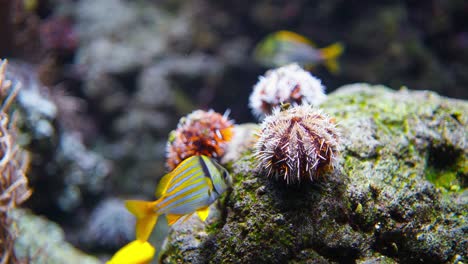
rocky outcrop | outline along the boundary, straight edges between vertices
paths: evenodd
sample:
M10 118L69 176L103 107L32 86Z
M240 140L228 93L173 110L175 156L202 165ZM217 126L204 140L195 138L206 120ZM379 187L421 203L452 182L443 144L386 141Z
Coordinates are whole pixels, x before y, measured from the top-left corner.
M219 220L207 225L195 224L189 221L175 226L169 236L162 258L163 263L189 262L194 263L316 263L343 262L373 263L377 261L415 263L438 263L463 261L467 259L466 249L468 245L467 203L468 151L468 102L445 98L431 92L402 90L394 91L385 87L365 84L356 84L343 87L331 94L321 108L338 122L341 131L343 148L339 164L334 171L323 176L321 180L314 182L303 182L299 185L291 185L268 178L259 171L250 145L232 143L245 147L243 151L235 150L239 157L230 157L228 164L236 182L231 192L225 196ZM247 142L254 137L255 126L249 125L243 132L242 141Z
M89 256L75 248L66 241L64 233L60 227L55 223L43 217L38 216L24 210L18 209L12 212L11 216L15 223L16 230L18 234L18 238L15 242L15 252L18 258L32 264L54 264L65 263L96 264L101 263L96 257Z

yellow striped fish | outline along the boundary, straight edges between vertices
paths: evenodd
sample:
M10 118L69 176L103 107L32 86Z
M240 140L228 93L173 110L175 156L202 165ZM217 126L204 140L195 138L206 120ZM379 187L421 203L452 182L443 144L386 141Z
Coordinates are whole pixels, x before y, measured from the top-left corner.
M279 67L291 63L297 63L304 67L312 67L318 64L323 64L331 73L335 73L339 72L339 65L336 59L343 53L344 47L341 43L335 43L323 48L319 48L310 40L301 35L290 31L283 30L272 33L265 37L262 41L258 43L254 51L254 57L257 62L267 67Z
M231 177L226 169L213 160L206 156L193 156L184 160L171 172L165 175L158 184L156 191L156 196L157 200L152 202L131 200L126 201L126 206L129 211L135 215L137 219L136 226L136 239L142 241L147 241L160 215L166 215L169 225L171 225L183 216L189 215L196 212L200 218L204 221L207 217L209 213L209 206L231 185L232 181Z

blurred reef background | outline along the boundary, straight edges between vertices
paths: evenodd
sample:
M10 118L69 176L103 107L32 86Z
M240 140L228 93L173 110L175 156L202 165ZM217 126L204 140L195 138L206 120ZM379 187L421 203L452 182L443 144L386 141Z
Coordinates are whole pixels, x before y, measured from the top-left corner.
M292 0L288 1L142 0L0 0L0 58L7 58L6 79L21 86L14 104L17 144L29 152L29 185L33 192L30 198L10 216L19 231L16 247L17 257L39 263L90 263L99 263L134 237L134 219L124 207L122 201L127 198L151 199L159 178L166 173L165 150L169 132L175 128L179 118L196 109L213 109L221 114L230 109L229 117L239 124L256 121L248 106L248 98L259 76L269 70L253 61L252 50L269 33L279 30L291 30L309 38L322 47L338 41L344 44L345 50L339 61L341 72L333 75L320 65L309 70L322 81L331 100L323 106L349 129L342 174L352 173L360 176L353 180L341 179L347 184L332 182L322 188L337 192L337 196L297 198L317 216L329 210L330 215L308 222L289 217L296 211L284 212L285 203L275 204L274 200L283 195L281 191L270 193L271 185L246 175L250 170L249 149L242 149L248 155L238 164L227 162L239 180L226 204L229 212L218 213L227 220L210 222L208 231L196 224L197 241L183 238L192 231L183 226L171 234L164 261L237 262L229 254L244 255L244 263L294 261L298 263L313 260L343 262L348 258L363 263L375 261L446 262L466 261L467 235L467 160L468 38L468 2L462 0L350 1L340 0L318 1ZM266 240L260 234L274 228L283 239L275 242L269 256L255 254ZM364 188L372 169L381 170L383 177L370 182L384 191L381 197ZM404 182L399 187L390 173L395 170L403 170ZM291 238L297 231L308 235L302 242ZM338 88L352 83L371 83L357 88ZM266 226L256 226L252 215L258 215ZM229 237L244 237L251 234L244 242L232 241ZM333 236L326 228L338 228ZM384 223L378 231L374 230L376 223ZM324 242L317 241L316 235L325 237ZM421 240L410 239L416 232ZM368 109L358 107L366 104L373 106ZM208 252L206 248L216 248L217 252ZM331 224L318 230L323 223Z

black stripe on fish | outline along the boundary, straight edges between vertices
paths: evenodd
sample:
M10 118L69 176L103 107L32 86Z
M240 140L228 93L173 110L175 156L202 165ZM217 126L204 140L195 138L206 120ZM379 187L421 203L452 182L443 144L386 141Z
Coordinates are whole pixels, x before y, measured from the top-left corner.
M201 156L198 157L200 165L205 176L206 177L210 178L211 181L211 175L207 166L205 162Z
M206 177L208 177L210 181L213 185L213 189L215 192L215 193L219 195L219 194L214 187L214 183L212 179L211 173L210 173L208 168L202 156L199 156L199 162ZM211 195L211 192L209 192L209 195Z

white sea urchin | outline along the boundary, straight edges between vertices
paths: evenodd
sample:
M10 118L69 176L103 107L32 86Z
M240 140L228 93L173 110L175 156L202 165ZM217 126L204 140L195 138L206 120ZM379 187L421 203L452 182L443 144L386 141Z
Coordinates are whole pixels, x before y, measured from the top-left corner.
M299 65L294 63L275 69L267 71L265 76L260 76L258 82L254 87L249 99L249 105L255 116L262 118L266 115L271 114L273 109L283 103L289 103L294 106L304 104L317 105L324 101L326 97L324 90L325 89L320 80L311 75L310 73L302 69Z

